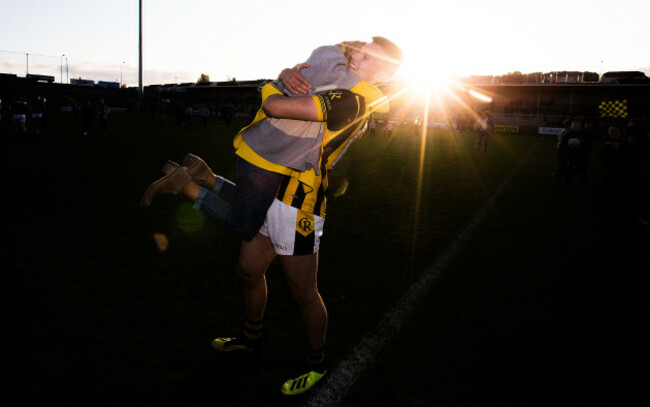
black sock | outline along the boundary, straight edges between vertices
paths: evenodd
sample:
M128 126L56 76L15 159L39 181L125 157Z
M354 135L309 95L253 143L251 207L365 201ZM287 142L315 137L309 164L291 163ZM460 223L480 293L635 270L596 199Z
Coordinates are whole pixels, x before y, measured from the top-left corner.
M246 318L243 330L243 339L247 341L256 341L261 339L262 333L262 321L252 321Z
M307 353L307 362L310 367L310 370L315 371L319 373L324 373L327 367L325 360L325 353L324 355L325 345L319 349L314 350L310 348Z

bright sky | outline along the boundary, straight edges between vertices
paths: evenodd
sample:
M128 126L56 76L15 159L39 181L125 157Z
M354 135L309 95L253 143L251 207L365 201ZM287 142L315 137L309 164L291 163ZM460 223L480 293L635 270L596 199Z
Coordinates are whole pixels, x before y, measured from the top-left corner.
M274 78L284 68L305 60L313 48L346 40L368 40L375 35L387 37L401 46L405 53L404 73L426 72L435 75L444 71L462 76L492 74L499 75L518 70L524 73L541 71L566 70L603 72L617 70L640 70L650 74L650 2L643 0L546 0L535 2L516 0L450 0L443 2L432 0L377 0L370 2L335 0L324 2L289 0L143 0L144 84L195 82L203 72L214 82L234 77L240 80ZM0 0L0 72L23 76L27 73L54 75L57 82L66 78L66 61L69 78L125 82L129 87L138 85L138 0Z

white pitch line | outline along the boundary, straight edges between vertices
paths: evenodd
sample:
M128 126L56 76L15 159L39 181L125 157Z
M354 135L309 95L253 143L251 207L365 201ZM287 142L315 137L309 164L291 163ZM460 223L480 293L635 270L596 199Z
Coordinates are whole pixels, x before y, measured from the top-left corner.
M493 194L486 201L468 224L456 237L448 247L411 287L393 309L385 315L374 332L365 335L347 358L338 365L330 374L323 385L305 405L309 407L316 406L334 406L340 403L368 365L374 362L377 356L400 330L403 322L409 314L416 306L471 237L478 226L513 177L528 159L540 142L540 137L524 158L503 181Z

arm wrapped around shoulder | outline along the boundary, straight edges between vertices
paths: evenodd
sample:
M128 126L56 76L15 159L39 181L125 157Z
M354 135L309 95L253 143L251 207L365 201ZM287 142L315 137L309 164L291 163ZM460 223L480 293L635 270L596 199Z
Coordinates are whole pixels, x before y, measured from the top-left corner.
M365 97L345 89L335 89L314 95L317 107L322 115L322 121L326 122L329 130L337 131L346 127L365 114Z

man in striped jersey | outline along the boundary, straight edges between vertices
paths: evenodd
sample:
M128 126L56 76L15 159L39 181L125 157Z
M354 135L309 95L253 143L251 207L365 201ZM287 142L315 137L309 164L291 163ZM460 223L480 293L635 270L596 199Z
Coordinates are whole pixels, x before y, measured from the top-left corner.
M374 85L389 78L397 68L402 53L390 41L377 37L374 42L364 45L348 69L363 79L349 90L337 89L310 96L287 97L270 84L262 89L263 114L269 117L326 123L317 165L309 171L295 171L269 161L255 152L239 134L235 141L238 158L237 173L249 173L246 179L263 179L259 183L273 198L262 226L250 241L243 240L237 269L243 288L246 318L242 335L235 338L216 338L212 344L219 351L252 351L260 347L262 331L262 320L267 298L265 272L271 261L278 255L293 298L300 308L309 346L306 366L298 377L285 381L281 393L288 395L300 394L308 390L326 374L324 349L327 326L327 312L317 287L318 251L325 216L328 173L354 140L364 132L367 116L373 112L388 112L387 99ZM200 196L200 188L192 179L204 180L206 186L219 194L224 202L234 198L234 184L215 175L202 160L190 154L174 188L197 202L206 198ZM210 207L200 209L209 216ZM245 189L238 183L237 188Z

